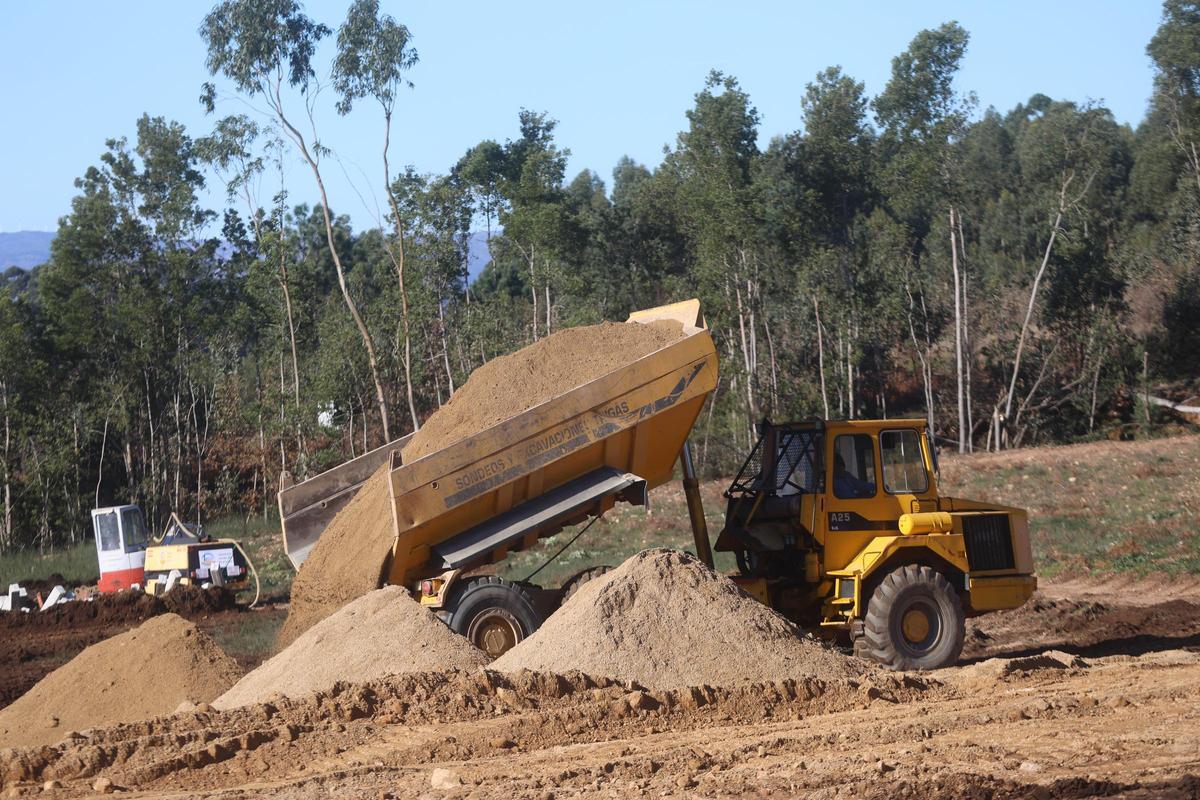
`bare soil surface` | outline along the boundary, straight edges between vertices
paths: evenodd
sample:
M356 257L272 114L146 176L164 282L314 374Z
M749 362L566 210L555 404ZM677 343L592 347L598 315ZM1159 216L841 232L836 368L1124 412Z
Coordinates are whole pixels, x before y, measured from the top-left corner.
M475 670L405 674L363 684L343 682L313 694L222 711L191 712L72 735L54 746L0 751L0 782L8 792L37 794L46 780L62 782L48 797L87 796L97 777L108 778L132 797L421 798L727 797L1005 798L1200 797L1200 649L1197 610L1189 598L1164 596L1151 603L1140 593L1088 594L1106 584L1075 584L1073 595L1050 585L1023 609L974 618L963 665L929 674L810 677L721 688L655 689L601 677ZM731 646L729 661L744 657Z
M4 665L3 678L0 682L0 709L23 695L37 682L91 645L131 629L147 619L170 612L192 620L208 631L211 626L227 626L240 614L232 594L222 589L203 590L196 587L178 586L161 600L137 591L100 595L93 601L61 604L43 612L0 614L0 664Z
M239 678L242 670L215 642L192 623L169 612L152 618L134 629L91 646L37 683L31 690L0 712L0 746L33 746L55 743L67 732L172 713L182 702L206 703L216 698Z
M664 320L650 323L607 323L563 329L516 352L493 359L476 369L445 405L432 415L415 434L403 450L403 461L408 463L489 428L666 346L682 336L682 325L677 322Z

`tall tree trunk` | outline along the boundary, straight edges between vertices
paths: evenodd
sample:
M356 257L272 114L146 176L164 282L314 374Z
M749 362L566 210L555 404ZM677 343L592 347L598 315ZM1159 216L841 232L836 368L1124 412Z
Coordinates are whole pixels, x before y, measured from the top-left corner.
M963 374L961 284L958 261L955 210L952 206L949 212L950 236L954 293L954 313L958 422L959 433L958 442L958 453L966 452L966 444L969 432L967 428Z
M274 87L273 107L277 117L290 137L297 146L313 174L318 188L328 249L334 264L339 287L344 301L366 349L385 441L390 441L390 429L388 405L380 376L374 343L369 331L350 293L345 277L345 273L336 244L327 194L319 164L310 151L303 135L294 126L283 112L281 94L281 77L277 77Z
M1060 227L1065 209L1065 194L1069 179L1063 185L1060 195L1060 202L1041 262L1034 278L1025 315L1021 329L1015 354L1009 386L1005 401L1004 423L1006 426L1011 418L1013 401L1025 343L1029 326L1035 307L1040 284L1048 265L1048 261Z
M94 508L100 508L100 493L103 475L103 468L110 417L109 411L106 411L103 428L101 447L98 462L97 479L94 496Z
M7 386L7 381L0 377L0 401L3 405L4 415L3 470L4 492L3 528L0 532L0 553L7 552L13 545L11 485L10 469L9 465L11 442L11 425Z
M911 340L920 363L921 369L927 415L928 429L931 437L936 441L936 432L934 412L934 400L932 388L932 372L928 353L931 347L928 336L928 331L926 327L926 345L923 351L916 335L913 318L915 310L915 299L906 281L905 287L909 299L908 318ZM922 296L922 314L925 310L924 303Z
M531 243L529 248L528 255L530 274L530 283L532 302L532 333L534 342L538 340L538 295L536 283L535 266L535 246Z
M770 363L771 389L771 404L770 402L771 413L774 417L778 415L778 397L779 391L777 362L773 339L771 324L769 322L764 325L764 331L767 340Z
M448 382L449 393L453 395L455 389L454 380L448 353L448 343L444 309L445 308L439 297L438 309L439 317L439 330L442 349L443 362Z
M818 298L814 293L813 298L814 312L817 332L818 352L818 360L821 395L823 406L824 419L828 419L830 415L829 404L825 375L825 365L823 339L823 328L820 315Z
M404 370L407 401L414 432L420 428L420 424L415 405L411 366L411 344L409 303L405 279L405 253L403 237L403 223L398 203L391 186L389 160L391 113L385 109L385 138L383 152L383 162L385 174L385 189L393 215L396 240L395 251L387 242L387 236L383 237L385 247L397 273L398 286L400 293L403 337L402 364ZM390 441L389 433L385 424L385 441Z
M1098 400L1098 385L1101 373L1106 347L1102 344L1100 350L1097 355L1097 361L1093 377L1091 388L1091 395L1088 427L1089 433L1093 431L1094 427Z
M750 441L754 440L753 427L759 416L753 389L753 376L756 369L746 325L747 310L743 301L741 285L739 277L735 275L734 284L739 330L743 361L746 378L747 413L749 418L748 426Z
M974 424L973 420L972 375L973 358L972 341L970 330L970 314L969 310L968 273L966 261L966 247L962 224L962 217L960 213L957 218L958 230L958 245L963 255L961 267L962 287L962 327L963 335L965 400L968 436L966 444L968 452L974 452L973 442Z

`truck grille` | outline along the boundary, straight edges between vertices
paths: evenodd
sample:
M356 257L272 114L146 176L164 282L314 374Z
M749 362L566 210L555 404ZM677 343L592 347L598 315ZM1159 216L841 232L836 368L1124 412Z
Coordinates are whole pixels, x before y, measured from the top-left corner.
M985 514L964 517L962 527L969 566L972 571L981 571L1010 569L1015 568L1008 514Z

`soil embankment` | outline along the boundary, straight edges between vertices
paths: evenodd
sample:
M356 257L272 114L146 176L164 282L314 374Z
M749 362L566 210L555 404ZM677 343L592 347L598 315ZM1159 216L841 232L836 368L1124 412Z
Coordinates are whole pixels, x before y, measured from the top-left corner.
M231 625L240 615L234 595L226 589L214 588L206 590L191 586L177 586L164 597L158 598L136 591L97 595L93 600L60 604L42 612L0 614L0 664L4 664L4 679L0 683L0 709L27 693L33 685L91 645L126 631L153 617L170 612L199 623L206 629Z
M241 674L237 664L192 623L175 614L169 613L154 617L135 629L93 645L37 683L34 687L0 713L0 747L29 746L56 743L70 732L169 714L186 701L194 704L210 702L231 686Z
M292 583L289 613L277 639L277 650L286 647L313 625L329 616L352 600L380 587L394 540L394 529L388 484L389 468L385 463L360 489L347 505L334 517L313 548Z

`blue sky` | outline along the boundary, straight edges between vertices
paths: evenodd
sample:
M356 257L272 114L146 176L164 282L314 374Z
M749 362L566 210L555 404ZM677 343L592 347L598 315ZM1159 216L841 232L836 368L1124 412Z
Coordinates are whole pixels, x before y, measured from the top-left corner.
M762 115L760 142L800 127L800 100L806 83L822 68L838 63L875 95L887 80L891 62L917 31L956 18L972 35L958 87L976 92L981 105L1006 110L1039 91L1055 98L1104 101L1119 121L1136 125L1145 112L1153 75L1144 48L1157 26L1162 5L1151 0L960 2L611 2L405 3L382 0L383 9L410 27L422 61L410 76L417 86L400 100L391 163L436 173L447 170L468 147L487 137L502 141L515 135L518 108L545 110L559 120L558 142L572 151L568 177L588 167L607 181L621 154L652 166L685 123L684 115L710 68L737 75ZM75 192L72 181L98 160L108 137L131 136L142 112L178 120L199 136L211 126L196 100L207 76L198 26L211 2L136 0L33 2L0 0L0 231L54 230ZM326 93L317 121L324 143L337 149L338 161L327 166L331 203L359 226L373 224L381 138L380 118L367 103L345 119L332 112L333 97ZM315 0L304 5L309 14L336 29L348 0ZM294 162L286 177L293 201L312 198L311 178ZM234 99L225 100L219 112L252 111ZM318 52L319 73L326 74L332 46ZM210 203L222 200L223 188L210 191ZM268 201L273 187L263 186L261 197Z

